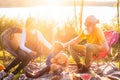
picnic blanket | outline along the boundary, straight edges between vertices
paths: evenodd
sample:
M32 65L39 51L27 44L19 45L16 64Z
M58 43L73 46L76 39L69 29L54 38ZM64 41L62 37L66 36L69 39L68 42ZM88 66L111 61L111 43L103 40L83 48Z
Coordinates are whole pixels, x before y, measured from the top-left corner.
M69 69L68 71L64 71L59 75L55 75L47 73L43 75L38 78L34 79L26 77L26 76L25 74L21 74L19 78L19 80L120 80L120 72L116 66L113 62L109 62L111 63L106 63L99 65L96 64L98 63L93 63L91 66L91 71L88 73L80 74L82 73L76 73L77 71L77 67L74 65L69 65ZM38 64L39 68L40 69L41 69L47 65L43 64ZM37 69L38 71L38 68ZM35 69L34 70L35 72Z

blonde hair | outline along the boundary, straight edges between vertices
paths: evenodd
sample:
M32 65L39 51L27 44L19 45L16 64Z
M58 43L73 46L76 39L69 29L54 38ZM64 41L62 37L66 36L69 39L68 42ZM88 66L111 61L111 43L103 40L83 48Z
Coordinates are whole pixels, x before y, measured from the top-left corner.
M25 27L27 27L25 28L33 26L33 22L35 25L36 19L32 17L28 17L26 21Z
M53 48L58 50L62 50L64 47L63 43L58 41L55 41L53 45Z

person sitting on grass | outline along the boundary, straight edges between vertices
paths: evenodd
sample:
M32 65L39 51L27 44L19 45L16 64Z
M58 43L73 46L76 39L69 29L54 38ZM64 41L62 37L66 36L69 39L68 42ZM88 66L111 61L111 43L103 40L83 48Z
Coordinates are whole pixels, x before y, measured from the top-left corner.
M78 68L78 72L83 73L89 72L89 68L91 64L92 60L92 56L95 55L99 55L96 53L107 51L109 50L109 47L105 38L105 36L102 30L98 27L97 26L97 25L99 22L98 18L97 20L95 16L91 15L87 17L84 24L85 26L85 28L83 28L81 33L76 37L73 39L69 41L64 44L66 47L69 46L69 51L71 54L76 63ZM80 57L79 53L81 53L85 54L85 65L81 64L80 62L79 55ZM87 43L84 45L83 45L77 44L82 41L84 39L86 39Z
M46 61L46 67L41 70L37 72L33 75L30 73L26 73L26 76L29 77L33 78L37 78L41 76L46 73L50 73L48 72L55 74L53 73L58 74L60 74L64 69L68 67L69 63L69 61L67 55L62 51L64 47L62 43L57 41L53 44L51 51L48 55Z
M34 59L40 55L41 51L42 44L40 43L42 43L49 49L51 49L51 44L43 37L42 33L37 30L37 25L36 21L37 22L34 18L30 17L29 17L26 22L25 28L23 29L20 41L19 47L16 52L17 56L4 70L0 71L0 79L2 79L5 75L6 77L2 80L11 80L14 76L15 75L27 66L28 63L33 59ZM10 69L14 68L17 64L19 66L12 72L7 76L6 75Z

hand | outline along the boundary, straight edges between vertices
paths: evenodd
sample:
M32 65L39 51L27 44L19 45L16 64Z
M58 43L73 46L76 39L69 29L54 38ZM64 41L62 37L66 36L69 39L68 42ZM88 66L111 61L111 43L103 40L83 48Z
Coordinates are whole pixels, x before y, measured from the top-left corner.
M37 52L33 51L32 51L28 54L30 54L30 57L35 58L37 54Z
M62 44L65 46L63 47L68 47L68 44L66 43Z

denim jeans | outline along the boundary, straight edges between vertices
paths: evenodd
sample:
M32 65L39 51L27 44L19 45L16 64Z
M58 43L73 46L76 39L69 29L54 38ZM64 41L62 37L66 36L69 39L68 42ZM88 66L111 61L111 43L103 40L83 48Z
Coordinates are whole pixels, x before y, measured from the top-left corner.
M20 49L19 48L16 52L16 54L19 56L15 57L15 58L6 68L4 71L7 72L11 69L17 65L19 66L12 72L14 75L18 73L18 71L19 73L21 69L22 71L23 67L24 69L26 65L27 67L27 64L31 61L32 57L30 56L29 55L29 54Z
M49 53L48 57L47 55L46 64L48 66L52 65L51 64L50 60L54 57L55 57L56 54L54 53Z

